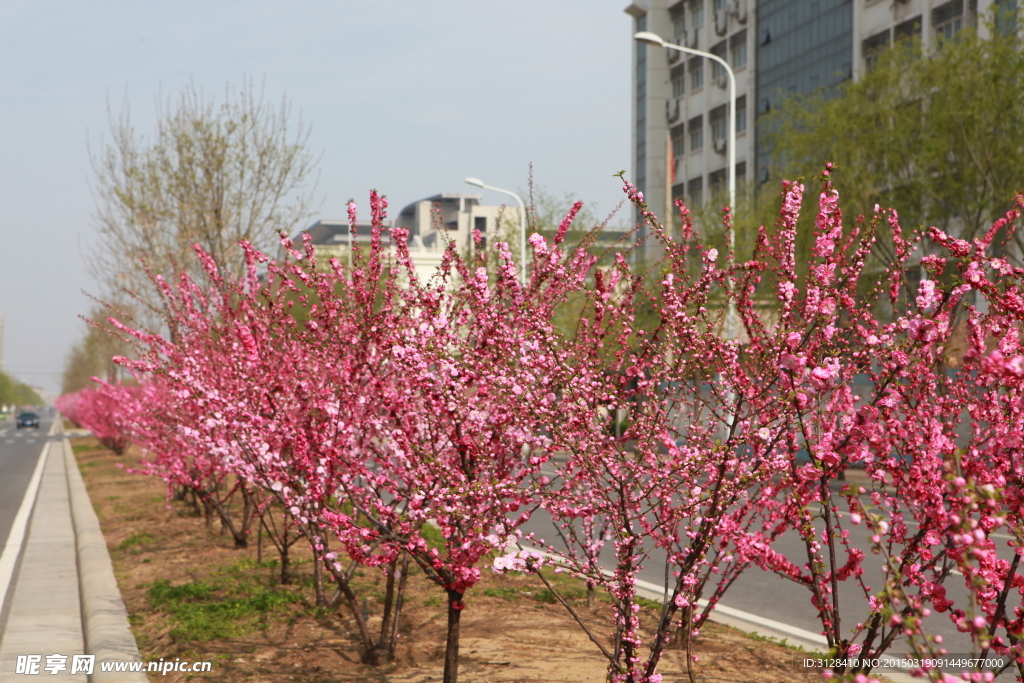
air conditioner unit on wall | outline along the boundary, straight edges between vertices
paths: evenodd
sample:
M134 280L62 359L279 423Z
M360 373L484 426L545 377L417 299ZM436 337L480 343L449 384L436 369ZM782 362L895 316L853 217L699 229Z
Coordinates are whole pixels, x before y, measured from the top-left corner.
M666 117L669 124L674 124L680 120L681 112L681 107L679 99L671 98L666 101Z
M725 35L728 29L728 16L726 10L717 10L715 13L715 28L716 34L720 36Z
M674 64L679 61L683 53L681 51L674 49L666 49L667 55L667 59L669 64ZM685 32L682 37L680 35L681 44L685 44Z
M728 9L729 13L733 15L740 24L746 24L747 18L747 0L731 0Z
M728 83L727 75L724 73L715 78L715 83L719 88L724 89L727 87Z
M727 147L727 143L726 138L715 138L713 142L714 151L719 154L725 154Z
M698 45L698 36L699 32L698 28L694 28L691 30L687 30L685 37L686 41L684 44L685 47L693 48L696 49Z

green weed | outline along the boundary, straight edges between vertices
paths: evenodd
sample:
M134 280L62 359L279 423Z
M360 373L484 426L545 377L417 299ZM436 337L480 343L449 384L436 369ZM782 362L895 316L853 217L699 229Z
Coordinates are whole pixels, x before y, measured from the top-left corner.
M123 551L127 551L137 547L150 544L156 541L155 537L145 532L141 532L132 535L123 541L118 545L117 549Z
M483 590L483 594L487 596L496 597L516 602L518 602L521 596L521 592L519 589L511 587L498 587L494 588L487 588Z
M432 524L423 524L421 528L421 534L423 538L427 543L430 548L435 548L439 550L443 549L445 545L445 539L440 530Z
M176 622L171 632L172 637L186 641L205 641L229 638L247 633L266 623L266 619L297 598L288 590L273 586L253 573L253 569L262 568L268 564L246 559L217 572L207 581L194 581L174 587L166 580L157 580L150 585L147 594L150 605L167 613Z

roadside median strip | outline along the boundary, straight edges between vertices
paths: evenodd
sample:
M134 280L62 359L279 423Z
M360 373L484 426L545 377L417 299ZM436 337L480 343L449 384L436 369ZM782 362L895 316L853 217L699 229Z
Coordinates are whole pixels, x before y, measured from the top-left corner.
M114 575L112 563L98 519L89 498L69 441L66 437L62 442L68 477L68 487L78 555L78 570L86 652L96 655L98 661L142 661L134 636L130 629L127 613ZM91 677L92 683L142 683L149 680L143 672L115 672L95 671Z
M5 619L0 636L0 680L16 680L23 675L59 675L59 680L96 683L148 683L148 677L129 624L106 544L67 437L61 434L59 415L47 436L61 435L60 442L51 439L42 449L0 557L0 613Z

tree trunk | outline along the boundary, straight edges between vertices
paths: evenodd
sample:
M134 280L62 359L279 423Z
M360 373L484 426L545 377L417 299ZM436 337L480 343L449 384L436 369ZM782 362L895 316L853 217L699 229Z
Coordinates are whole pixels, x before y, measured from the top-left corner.
M293 581L293 578L290 566L289 543L283 543L279 553L281 566L280 569L280 579L281 585L291 585Z
M443 683L457 683L458 677L459 651L460 623L461 614L464 607L462 600L464 593L447 588L448 606L448 626L446 643L445 664L443 678Z
M390 662L394 654L394 643L390 636L393 632L392 619L396 617L396 575L399 571L399 558L396 557L388 566L388 571L385 592L384 608L382 618L380 634L378 641L378 647L385 662Z
M316 551L314 551L314 582L316 606L319 607L323 607L327 604L325 596L321 566L321 561L316 555Z

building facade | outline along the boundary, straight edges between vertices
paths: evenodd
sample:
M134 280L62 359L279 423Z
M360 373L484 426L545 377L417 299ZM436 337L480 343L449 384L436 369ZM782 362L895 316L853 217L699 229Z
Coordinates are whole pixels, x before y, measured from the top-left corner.
M409 230L409 251L418 277L422 282L433 276L439 266L449 241L453 241L460 253L467 256L474 250L473 231L479 231L483 246L497 238L508 239L506 225L519 225L519 212L517 208L481 205L482 194L442 193L407 205L387 227L401 227ZM368 223L360 223L350 239L349 222L345 220L322 219L302 231L310 236L320 262L335 258L346 264L354 248L364 247L370 243L372 226ZM301 234L295 241L300 244Z
M728 61L736 76L736 122L728 122L728 82L724 69L710 60L636 42L633 49L633 181L644 193L649 206L659 217L671 216L673 199L682 198L689 204L700 204L718 189L724 189L727 176L729 125L736 126L736 184L747 182L753 172L755 145L750 111L756 90L756 49L757 21L755 0L637 0L624 10L633 18L633 32L652 31L672 43L714 54Z
M853 18L855 40L853 47L857 76L867 72L880 52L894 42L906 38L919 38L925 50L929 50L941 38L948 39L964 28L976 26L980 35L985 36L989 32L984 20L994 6L1015 10L1017 5L1016 0L898 0L894 2L884 2L880 0L857 2Z
M652 31L671 43L710 52L727 59L736 74L736 183L767 181L771 173L767 152L758 142L757 117L769 111L788 95L838 91L838 84L867 72L882 49L903 37L919 37L927 50L942 36L948 39L963 28L980 25L994 3L1015 10L1015 0L728 0L636 0L624 10L632 17L632 32ZM708 201L726 180L728 91L724 73L705 59L633 41L633 181L643 192L650 209L661 217L673 215L672 200L681 196L691 206Z

